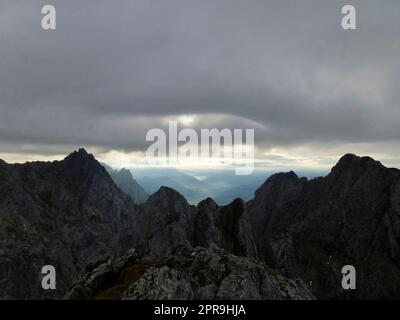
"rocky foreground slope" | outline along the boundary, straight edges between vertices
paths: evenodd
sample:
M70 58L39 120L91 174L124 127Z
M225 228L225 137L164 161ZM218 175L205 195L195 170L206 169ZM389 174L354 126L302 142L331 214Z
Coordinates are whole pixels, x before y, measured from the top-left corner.
M168 299L223 299L227 300L236 299L297 299L308 300L314 298L309 288L300 280L291 280L284 277L266 265L247 258L235 256L215 246L207 248L199 247L178 246L171 254L158 260L149 260L138 257L135 251L130 251L125 256L115 259L109 256L81 272L76 282L66 296L67 299L153 299L170 300Z
M138 205L113 182L104 167L82 149L63 160L49 163L37 162L20 165L0 164L0 298L90 298L159 299L234 298L261 299L358 298L400 298L400 251L399 247L400 229L400 174L398 170L386 168L371 158L361 158L351 155L344 156L327 177L310 180L298 177L293 172L274 175L259 188L254 199L247 203L239 199L221 208L211 199L204 200L196 207L188 204L184 197L172 189L163 187L143 204ZM55 265L57 272L57 290L45 291L41 288L41 267L46 264ZM357 272L357 290L346 291L341 288L341 267L347 264L355 265Z

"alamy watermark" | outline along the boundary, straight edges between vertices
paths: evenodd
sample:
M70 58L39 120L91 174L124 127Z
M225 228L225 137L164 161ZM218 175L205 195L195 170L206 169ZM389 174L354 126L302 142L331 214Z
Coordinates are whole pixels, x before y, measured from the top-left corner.
M342 275L342 282L341 282L343 290L350 290L348 289L355 290L356 288L356 270L354 266L352 265L347 265L343 266L341 271Z
M151 129L147 132L146 141L153 142L148 148L146 152L146 159L148 164L165 164L174 165L186 163L198 164L205 163L209 163L213 164L220 163L236 166L235 171L237 175L250 175L254 169L254 129L224 129L220 130L216 129L200 129L200 138L197 130L190 128L186 128L178 130L178 121L169 121L168 126L168 132L158 128Z
M45 5L44 7L43 5L41 12L43 16L41 21L41 25L43 30L56 30L56 8L52 5Z
M55 290L56 288L56 270L54 266L50 265L45 265L44 267L43 265L41 272L43 276L41 284L43 289L46 290Z
M356 8L352 5L344 5L341 9L341 13L343 16L341 19L341 25L344 30L357 30L356 21ZM50 5L43 6L41 11L42 15L41 24L43 30L56 30L56 9L54 5Z

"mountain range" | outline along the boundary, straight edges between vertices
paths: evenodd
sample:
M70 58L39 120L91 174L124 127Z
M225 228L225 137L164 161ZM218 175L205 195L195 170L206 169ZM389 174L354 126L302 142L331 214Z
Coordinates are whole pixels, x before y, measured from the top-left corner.
M102 164L107 171L110 176L118 187L124 192L130 196L135 203L144 203L148 199L149 195L136 181L133 177L130 171L124 168L117 170L103 163Z
M171 167L167 168L159 168L155 167L147 168L136 168L131 168L132 174L136 180L149 194L153 194L162 186L166 186L176 190L180 193L187 199L189 203L196 205L201 201L210 196L220 205L224 205L228 204L238 197L246 201L252 199L256 190L272 172L264 171L255 171L252 175L244 176L237 176L233 170L190 171L186 172Z
M81 148L60 161L10 164L0 160L0 298L8 299L199 299L400 299L400 170L385 167L371 158L348 154L342 157L327 176L310 179L298 177L294 172L273 174L256 190L254 198L248 201L236 199L223 207L210 198L200 201L197 206L190 204L183 195L168 187L161 187L143 203L136 203L113 179L105 168L91 155ZM43 290L41 286L41 267L50 264L57 270L57 290ZM343 265L353 265L357 271L357 290L344 290L341 285Z
M154 194L161 186L166 186L176 190L184 196L189 203L196 205L204 199L208 197L212 197L214 201L220 205L227 205L235 199L240 198L246 201L251 200L259 186L270 176L276 172L271 169L262 169L256 168L251 175L237 176L234 170L227 169L191 170L187 169L181 170L171 167L130 167L129 169L135 179L143 188L149 194ZM324 170L306 170L302 169L299 173L303 176L310 178L326 174Z

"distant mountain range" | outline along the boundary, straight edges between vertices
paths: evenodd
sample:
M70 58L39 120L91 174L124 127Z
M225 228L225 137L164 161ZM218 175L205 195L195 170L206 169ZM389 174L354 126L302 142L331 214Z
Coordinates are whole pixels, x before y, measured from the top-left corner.
M121 170L116 170L107 165L103 163L102 164L105 168L117 186L123 191L131 197L134 202L139 204L144 202L148 199L149 195L136 181L133 177L130 171L124 168L120 169Z
M246 201L252 199L258 187L270 176L275 172L262 170L255 170L252 175L244 176L240 176L236 175L234 170L208 170L185 172L172 168L159 168L155 167L147 168L138 168L132 167L130 170L136 181L145 189L148 194L154 194L161 186L166 186L176 190L180 193L192 204L196 205L202 200L208 197L212 197L219 205L224 205L228 204L237 198L241 198ZM304 173L305 176L310 177L321 175L321 171L309 171Z
M150 195L158 191L161 187L165 186L174 189L184 196L189 203L196 205L205 198L210 197L219 205L227 205L235 199L240 198L246 201L253 199L257 188L274 172L263 170L256 170L252 175L244 176L240 176L236 175L234 170L223 170L195 171L187 173L171 167L143 167L115 169L102 162L102 164L118 186L133 199L136 204L144 203ZM321 171L307 171L302 173L308 177L314 177L320 175ZM201 178L196 177L201 174Z
M196 204L203 199L204 199L209 191L209 185L194 177L174 168L162 168L153 167L149 168L131 168L131 171L134 177L143 188L150 194L155 193L160 187L165 186L175 189L180 193L191 203Z
M91 155L81 148L61 161L8 164L0 160L0 297L4 299L41 299L45 298L96 299L320 299L400 299L400 170L387 168L369 157L359 157L349 154L342 157L327 176L312 179L300 178L293 172L274 174L257 189L251 201L237 199L222 207L210 198L203 200L196 206L189 204L183 195L168 187L162 187L150 196L145 203L137 204L116 183L104 167ZM41 267L48 264L54 265L57 272L57 289L48 291L41 289ZM344 290L341 285L341 270L343 265L353 265L357 271L357 290Z

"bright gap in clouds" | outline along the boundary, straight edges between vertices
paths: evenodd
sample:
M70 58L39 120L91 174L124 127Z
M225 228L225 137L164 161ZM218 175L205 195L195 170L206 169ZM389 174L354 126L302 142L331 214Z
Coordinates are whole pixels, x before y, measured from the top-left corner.
M313 142L295 143L277 141L269 127L252 120L227 114L181 114L176 116L160 117L125 117L123 121L118 121L120 131L116 134L121 136L122 146L117 148L100 146L89 140L85 143L60 145L27 143L18 146L5 144L1 144L0 158L10 163L22 163L28 161L45 161L60 160L73 151L83 147L100 161L116 168L150 167L145 158L146 148L152 144L145 141L147 131L154 128L160 128L168 135L168 122L175 119L178 123L178 132L185 128L193 128L199 133L202 128L209 129L215 128L219 130L226 128L231 129L255 129L255 155L254 162L255 168L262 168L276 171L299 170L304 169L329 170L345 153L352 153L362 156L367 155L372 157L389 167L400 167L400 153L396 140L384 142L377 141L353 143L338 140L333 142L326 143L318 141ZM195 159L180 159L178 165L163 164L158 166L165 167L174 167L184 170L222 169L230 170L235 169L232 159L208 159L204 161L199 161ZM109 129L109 134L113 136L113 130L111 124L102 128L104 135ZM96 125L92 125L88 130L96 129ZM133 151L128 149L138 149Z

